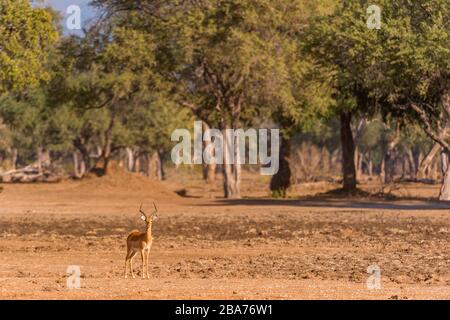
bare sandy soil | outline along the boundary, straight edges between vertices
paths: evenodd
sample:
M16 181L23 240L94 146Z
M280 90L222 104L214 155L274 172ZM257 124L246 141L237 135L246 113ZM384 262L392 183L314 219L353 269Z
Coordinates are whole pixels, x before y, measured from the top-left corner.
M121 174L116 177L94 178L80 182L64 182L56 184L4 185L0 198L0 299L282 299L450 299L450 205L431 201L407 200L394 201L367 199L302 198L282 200L254 198L235 201L226 201L206 192L209 188L195 182L183 192L192 198L181 198L172 191L179 188L179 182L157 183L132 174ZM154 226L154 243L150 257L151 280L140 279L140 256L135 257L134 265L138 278L123 279L126 235L132 230L145 228L137 213L141 201L150 211L152 200L156 201L160 210L159 219ZM397 189L406 196L436 197L438 190L435 186L405 185ZM67 268L71 265L79 266L81 271L81 289L67 288ZM367 267L377 265L381 270L381 290L369 290ZM246 181L244 187L245 193L260 197L267 192L258 190L258 183ZM319 184L304 186L306 194L321 188Z

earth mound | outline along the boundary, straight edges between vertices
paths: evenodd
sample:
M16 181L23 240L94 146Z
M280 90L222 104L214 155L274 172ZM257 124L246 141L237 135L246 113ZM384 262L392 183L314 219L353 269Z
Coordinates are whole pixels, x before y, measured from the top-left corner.
M76 187L71 190L81 193L85 193L91 195L106 195L109 197L116 194L121 196L125 196L129 195L134 197L138 196L144 198L150 198L154 200L165 200L169 199L180 198L176 193L171 191L165 186L164 182L153 180L138 173L129 172L116 163L112 163L107 174L99 177L95 175L90 175L84 179L78 182Z

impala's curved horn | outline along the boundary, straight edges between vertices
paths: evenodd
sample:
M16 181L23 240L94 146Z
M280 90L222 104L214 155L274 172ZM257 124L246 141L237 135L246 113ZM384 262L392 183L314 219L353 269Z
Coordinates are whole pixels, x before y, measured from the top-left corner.
M143 204L141 204L139 210L140 213L146 217L147 217L147 216L143 210L142 211Z
M155 213L159 212L158 211L157 207L155 203L156 202L153 202L155 210Z

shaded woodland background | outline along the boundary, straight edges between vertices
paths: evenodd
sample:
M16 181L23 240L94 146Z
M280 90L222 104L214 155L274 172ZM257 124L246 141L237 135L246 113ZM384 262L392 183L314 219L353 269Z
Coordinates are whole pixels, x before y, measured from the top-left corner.
M171 163L170 152L175 143L169 140L175 128L192 129L194 120L202 120L205 128L281 128L280 170L266 186L273 196L286 196L292 185L315 181L341 182L344 193L356 194L358 181L376 180L387 185L400 181L413 181L442 184L440 200L450 200L450 185L448 127L450 117L449 72L450 55L449 2L444 0L396 1L376 1L382 10L380 29L369 29L366 21L371 18L368 1L248 1L244 0L196 1L157 1L96 0L91 3L101 14L84 26L84 36L65 36L61 27L64 19L51 8L42 8L26 0L0 0L0 13L0 180L5 183L24 182L48 182L106 175L112 161L129 171L142 173L152 179L164 180L167 172L181 170ZM231 199L245 196L241 191L242 170L252 172L259 168L225 163L196 170L208 184L222 178L224 196Z

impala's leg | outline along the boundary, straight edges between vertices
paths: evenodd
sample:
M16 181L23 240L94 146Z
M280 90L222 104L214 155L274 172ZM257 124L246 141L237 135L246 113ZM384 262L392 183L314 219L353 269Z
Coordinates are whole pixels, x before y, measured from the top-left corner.
M133 269L132 261L134 257L136 254L137 253L133 251L130 258L130 266L132 278L136 278L135 277Z
M145 267L145 271L144 276L148 278L148 261L147 257L148 257L147 253L147 249L145 249L143 253L144 253Z
M142 266L142 277L144 280L145 276L145 249L141 249Z
M127 269L129 260L131 255L130 256L131 251L128 249L127 248L127 253L125 261L125 270L124 277L127 278Z
M148 264L149 258L150 248L147 249L146 265L147 279L151 278L149 277L148 268Z

